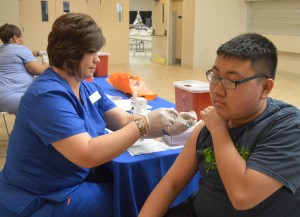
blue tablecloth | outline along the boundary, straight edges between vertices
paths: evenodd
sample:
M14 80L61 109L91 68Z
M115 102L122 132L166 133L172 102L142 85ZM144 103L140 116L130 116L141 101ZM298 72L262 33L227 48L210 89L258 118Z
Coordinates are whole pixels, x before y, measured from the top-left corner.
M174 162L181 149L174 149L176 150L171 150L135 156L131 156L127 151L110 162L109 166L113 174L114 184L114 217L133 217L137 216L140 209L150 193L158 183ZM177 198L172 205L174 206L183 201L192 193L198 190L198 182L200 178L200 174L198 172L193 179L184 190Z
M119 96L123 98L121 99L128 99L132 96L130 94L126 94L123 92L116 89L109 84L106 80L107 77L95 77L93 81L99 84L104 88L106 93L112 96ZM168 108L174 108L176 107L174 103L170 102L159 97L157 97L153 100L151 100L147 101L147 104L151 106L152 106L152 110L154 109L163 107Z
M130 155L127 151L117 157L107 164L113 176L114 184L114 217L136 217L143 204L150 193L168 170L175 160L181 149L173 149L175 150L170 150L148 154L133 156ZM200 174L198 172L196 175L177 198L172 205L173 206L183 201L192 193L198 190L198 182L200 178ZM118 91L106 82L106 77L96 77L93 82L99 83L105 90L107 94L115 96L122 96L123 100L128 98L131 96ZM161 98L157 97L155 100L148 101L148 105L152 105L153 109L161 107L175 107L174 103L169 102Z

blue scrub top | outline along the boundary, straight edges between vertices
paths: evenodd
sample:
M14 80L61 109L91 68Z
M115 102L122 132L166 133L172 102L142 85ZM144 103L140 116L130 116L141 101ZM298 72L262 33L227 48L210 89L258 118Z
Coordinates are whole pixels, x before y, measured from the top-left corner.
M83 103L78 100L68 83L59 75L49 68L33 82L24 95L21 100L13 129L9 141L6 162L3 170L0 174L0 203L16 213L21 214L35 208L46 199L60 202L66 199L85 179L89 173L89 169L80 167L71 162L52 147L51 143L80 133L87 132L93 137L108 133L105 131L106 123L104 117L105 112L115 107L115 105L105 94L100 86L94 83L82 81L80 87L80 92ZM90 97L94 94L100 97Z
M34 76L26 69L25 64L31 62L37 61L30 50L26 47L18 44L3 44L0 48L0 97L4 97L13 93L25 92L34 79Z

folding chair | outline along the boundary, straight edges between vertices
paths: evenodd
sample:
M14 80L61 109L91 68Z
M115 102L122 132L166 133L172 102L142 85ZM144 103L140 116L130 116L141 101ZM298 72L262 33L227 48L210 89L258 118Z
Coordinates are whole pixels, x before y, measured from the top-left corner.
M9 114L8 112L1 112L2 116L3 116L4 122L6 129L6 131L9 138L10 134L8 128L6 119L6 115L10 115Z

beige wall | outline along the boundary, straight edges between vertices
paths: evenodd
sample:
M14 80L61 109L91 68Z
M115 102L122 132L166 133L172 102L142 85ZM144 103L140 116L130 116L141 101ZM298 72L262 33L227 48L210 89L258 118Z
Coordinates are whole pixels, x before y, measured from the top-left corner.
M184 0L183 3L183 25L182 27L183 31L182 38L183 42L182 45L182 55L181 64L184 68L185 67L193 68L194 63L193 61L194 51L194 47L195 27L195 11L196 11L195 7L196 3L195 0L192 0L188 1Z
M129 0L102 0L100 12L100 21L101 19L103 33L106 39L106 44L102 51L110 53L109 60L109 64L124 64L129 63ZM116 7L117 3L123 3L123 18L122 22L117 22L117 16Z
M178 18L178 16L184 17L183 16L183 0L172 0L172 11L173 15L176 15L176 17L173 17L174 21L175 32L174 30L173 33L175 38L173 45L174 43L174 57L177 59L181 59L182 57L182 30L183 18Z
M214 0L192 0L190 1L184 1L184 24L183 55L182 65L198 70L200 69L205 70L211 67L214 63L216 55L215 53L217 48L223 43L238 34L246 32L247 20L247 6L245 2L240 0L228 0L224 1Z
M99 19L101 20L96 20L98 24L102 27L104 34L107 40L107 45L103 49L103 51L110 53L109 60L109 64L124 64L129 62L129 51L128 53L129 45L128 43L129 39L128 33L129 25L129 0L101 0L101 5ZM0 0L0 25L2 25L6 22L17 25L22 29L19 0ZM23 32L23 37L26 39L23 44L33 50L40 49L45 49L47 43L46 40L47 37L43 37L44 42L45 46L34 46L38 43L35 43L35 37L40 35L29 31ZM116 6L117 2L123 4L123 18L122 22L117 22L117 8ZM91 7L89 8L82 8L82 12L86 12L88 10L95 13L97 5L96 1L100 2L100 0L93 0L88 2ZM80 12L80 8L71 8L73 7L78 6L80 2L75 3L70 1L71 11ZM38 1L26 0L26 6L31 3L35 5ZM54 14L52 10L51 15L55 14L56 17L62 13L57 11ZM39 27L33 26L34 30L39 31ZM35 13L39 16L40 12L37 8ZM31 17L30 14L26 14L26 18ZM62 4L61 0L56 0L58 2ZM51 1L51 5L56 4ZM43 30L42 29L43 33L48 32ZM29 10L28 13L32 13ZM94 13L93 15L94 19L95 17ZM49 26L49 32L51 27ZM50 10L49 15L50 17Z
M277 69L283 71L287 71L297 73L299 73L300 61L300 36L293 36L273 35L265 34L265 36L269 38L274 43L277 48L278 52L278 65Z
M19 7L19 0L0 0L0 26L1 26L6 23L8 23L13 24L17 26L20 26L20 22ZM0 39L0 44L1 46L2 42Z
M183 22L182 49L181 53L182 61L182 66L192 68L196 70L200 68L205 68L212 65L215 55L215 51L218 45L238 33L244 32L246 28L246 17L247 13L245 3L239 0L228 0L224 1L212 0L208 1L204 0L183 0ZM103 50L110 53L109 64L121 64L129 62L128 41L128 30L127 25L113 24L112 20L116 19L116 0L102 0L99 24L103 27L103 32L107 40L107 43ZM0 13L0 18L4 17L19 17L18 0L0 0L5 1L4 5L5 11L9 11L9 16L4 13ZM124 6L124 11L129 11L129 3L134 5L134 1L123 0L117 2L122 2ZM129 13L124 13L124 24L128 23ZM226 26L225 30L222 29Z
M214 62L216 49L224 42L236 35L247 31L247 2L240 0L228 0L224 1L216 0L183 0L183 29L182 62L182 66L192 68L195 70L205 70L211 67ZM104 35L107 39L107 44L103 50L110 53L109 64L118 64L129 63L128 40L128 26L129 14L126 12L129 11L129 0L101 0L103 8L100 13L98 22L103 28ZM279 50L279 60L278 69L284 71L289 71L299 73L300 63L300 36L282 36L266 35L272 40ZM7 22L20 26L19 0L0 0L0 26ZM123 2L123 23L115 24L116 14L116 2ZM26 38L31 38L27 34Z
M19 12L19 0L0 0L0 25L2 25L5 23L11 23L15 25L20 26L20 16L18 12Z
M129 0L129 10L132 11L151 11L152 9L153 0Z

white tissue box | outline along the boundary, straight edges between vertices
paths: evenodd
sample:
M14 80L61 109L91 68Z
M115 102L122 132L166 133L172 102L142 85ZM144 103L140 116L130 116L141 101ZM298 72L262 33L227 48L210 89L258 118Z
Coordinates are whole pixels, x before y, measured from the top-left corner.
M163 138L163 139L167 145L172 146L180 146L185 145L186 142L188 138L192 132L193 131L193 127L189 128L183 133L178 135L173 136L169 136L165 135Z

